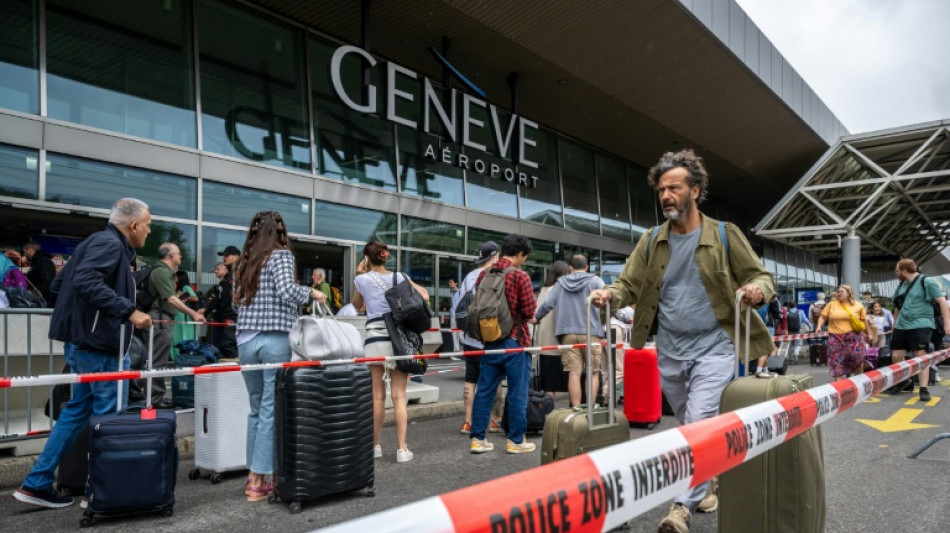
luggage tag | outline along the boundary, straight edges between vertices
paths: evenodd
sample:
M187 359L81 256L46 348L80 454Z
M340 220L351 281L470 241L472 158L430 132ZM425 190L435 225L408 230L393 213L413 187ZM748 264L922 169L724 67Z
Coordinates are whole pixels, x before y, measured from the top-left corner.
M148 407L140 411L140 420L152 420L156 419L157 414L155 409L151 406Z

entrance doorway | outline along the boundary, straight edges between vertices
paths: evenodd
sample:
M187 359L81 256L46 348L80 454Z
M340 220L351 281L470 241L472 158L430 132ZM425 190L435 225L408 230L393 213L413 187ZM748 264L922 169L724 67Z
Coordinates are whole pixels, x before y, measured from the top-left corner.
M296 276L299 283L309 286L313 284L312 275L317 268L321 268L325 271L327 282L340 291L344 304L349 302L351 281L353 276L349 273L352 251L352 247L295 239L291 239L297 268Z

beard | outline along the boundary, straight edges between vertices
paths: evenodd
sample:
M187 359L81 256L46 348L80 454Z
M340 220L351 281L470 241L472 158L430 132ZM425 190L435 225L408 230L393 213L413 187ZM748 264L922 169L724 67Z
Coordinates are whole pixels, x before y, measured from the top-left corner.
M686 214L693 206L693 200L691 196L687 196L681 203L668 203L663 206L662 212L664 217L668 220L674 223L682 221Z

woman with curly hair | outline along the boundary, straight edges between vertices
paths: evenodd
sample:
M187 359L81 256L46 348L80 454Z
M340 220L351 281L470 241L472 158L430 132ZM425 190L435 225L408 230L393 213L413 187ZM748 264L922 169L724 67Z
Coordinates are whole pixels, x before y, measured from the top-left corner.
M327 296L319 290L300 285L295 282L295 262L285 224L280 214L275 211L261 211L254 215L242 251L235 268L234 300L238 311L237 338L240 365L289 362L292 355L287 335L298 317L298 305L306 303L310 297L323 304ZM274 489L272 479L275 462L275 431L274 416L276 368L242 373L248 391L250 406L247 431L246 460L250 471L245 490L248 501L260 501L266 499Z
M869 326L867 322L866 310L862 304L854 299L852 288L847 285L840 285L835 294L837 298L823 308L815 331L821 331L823 324L828 323L828 361L831 377L836 381L844 378L850 374L862 374L863 370L866 350L865 336ZM864 324L864 328L854 329L852 322L852 317Z

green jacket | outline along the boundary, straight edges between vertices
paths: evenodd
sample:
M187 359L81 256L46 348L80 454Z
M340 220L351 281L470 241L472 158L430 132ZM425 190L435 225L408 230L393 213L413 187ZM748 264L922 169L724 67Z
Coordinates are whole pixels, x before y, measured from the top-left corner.
M728 259L719 235L718 221L703 215L700 239L695 255L700 275L719 323L735 344L735 291L750 282L762 290L763 300L759 307L774 296L774 276L766 270L744 236L736 226L730 223L725 224L730 250ZM664 270L670 258L669 237L669 222L665 222L661 227L650 245L652 228L642 236L617 280L606 288L611 291L611 308L616 309L635 304L636 310L631 337L631 346L641 349L649 335L657 330L656 319ZM775 348L772 339L763 322L753 315L752 324L750 358L769 354ZM745 331L745 312L741 316L741 328Z

